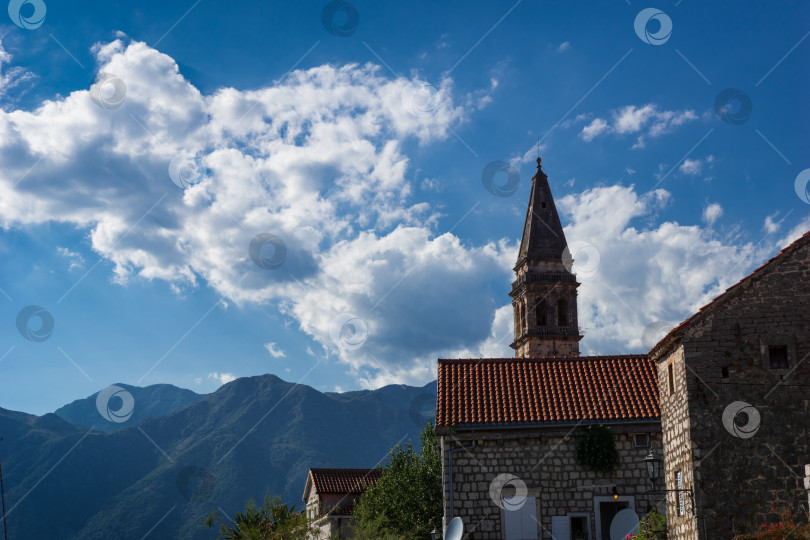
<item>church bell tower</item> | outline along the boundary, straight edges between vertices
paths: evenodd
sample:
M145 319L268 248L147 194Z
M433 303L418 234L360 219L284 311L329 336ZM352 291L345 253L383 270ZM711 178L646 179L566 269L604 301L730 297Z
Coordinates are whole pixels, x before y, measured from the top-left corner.
M532 179L531 192L517 262L514 268L517 279L513 282L510 294L513 300L515 339L511 345L517 358L546 357L579 357L579 341L582 337L578 330L577 307L577 288L579 284L571 271L572 261L546 175L541 168L541 159L537 157L537 172Z

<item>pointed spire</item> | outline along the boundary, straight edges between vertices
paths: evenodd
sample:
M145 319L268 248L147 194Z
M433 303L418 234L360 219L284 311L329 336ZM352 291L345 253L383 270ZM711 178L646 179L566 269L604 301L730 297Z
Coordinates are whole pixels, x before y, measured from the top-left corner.
M534 259L561 259L567 245L561 224L551 192L547 175L541 170L541 157L537 157L537 172L532 179L531 191L518 258L518 263L525 258Z

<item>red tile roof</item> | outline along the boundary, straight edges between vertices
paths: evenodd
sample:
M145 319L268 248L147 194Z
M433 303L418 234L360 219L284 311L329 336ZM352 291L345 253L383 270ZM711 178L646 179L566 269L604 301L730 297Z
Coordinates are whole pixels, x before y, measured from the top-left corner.
M331 468L317 468L309 470L309 479L314 487L315 491L319 494L359 494L367 487L374 484L381 477L381 471L378 469L353 469Z
M436 428L482 425L548 424L585 421L657 420L660 416L657 376L654 365L645 355L627 355L562 358L530 359L513 358L495 359L439 359Z
M682 335L688 326L700 319L719 305L725 300L741 290L743 285L765 273L768 270L775 268L777 260L782 259L789 253L810 242L810 230L798 239L783 249L775 256L756 269L748 275L704 306L700 308L698 312L689 317L673 329L652 348L649 353L650 358L654 358L669 345Z

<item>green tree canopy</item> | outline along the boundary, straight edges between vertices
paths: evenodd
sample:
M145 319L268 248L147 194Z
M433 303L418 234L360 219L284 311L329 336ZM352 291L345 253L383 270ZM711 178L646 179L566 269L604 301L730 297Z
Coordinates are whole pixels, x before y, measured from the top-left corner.
M354 509L356 537L363 540L394 539L404 537L409 539L428 540L433 529L441 527L443 509L441 471L441 461L434 427L431 420L420 432L420 451L415 451L410 442L403 446L399 444L391 450L389 457L381 467L382 475L379 481L363 493Z
M253 500L248 501L245 512L238 512L231 521L223 518L216 512L211 513L205 523L210 528L219 525L218 537L222 539L235 540L263 540L267 539L290 540L311 540L318 537L318 529L314 528L304 512L299 513L285 504L281 504L279 497L272 498L265 496L263 505L257 507Z

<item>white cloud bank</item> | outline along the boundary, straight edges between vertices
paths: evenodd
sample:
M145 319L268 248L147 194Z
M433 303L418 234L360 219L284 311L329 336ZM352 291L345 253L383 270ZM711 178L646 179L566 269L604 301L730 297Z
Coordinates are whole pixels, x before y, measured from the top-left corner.
M569 223L564 230L569 245L582 245L597 249L599 265L593 272L579 272L579 323L585 337L581 343L583 354L595 354L648 351L642 339L645 327L658 321L678 323L734 284L750 271L810 228L810 217L806 219L781 238L767 237L758 242L740 243L737 238L720 238L709 229L666 222L654 227L637 228L637 222L653 216L671 197L664 189L641 195L632 188L617 185L590 189L576 195L569 195L558 201L558 207ZM711 223L723 214L720 205L710 205L704 214ZM577 255L574 251L575 270Z
M504 305L517 247L514 241L467 246L455 235L436 230L437 214L425 203L414 202L402 143L412 139L423 145L442 140L487 99L479 94L454 97L451 80L443 80L435 88L415 80L386 78L375 65L323 66L296 71L273 86L247 92L226 88L206 97L180 75L175 61L141 43L118 40L94 48L101 71L119 77L126 85L126 96L119 108L100 108L85 89L42 104L36 111L0 110L0 226L17 228L51 221L87 229L93 250L114 263L114 278L122 284L133 278L165 280L178 289L194 288L203 282L234 303L272 303L326 350L346 364L360 383L371 387L396 382L421 384L434 377L436 356L510 356L512 306ZM641 196L631 187L614 186L591 189L559 200L569 242L584 241L597 248L602 259L596 274L580 277L580 323L586 334L582 351L593 353L640 351L643 327L652 320L680 320L737 278L775 244L736 246L697 226L664 223L655 228L637 229L634 221L652 216L669 195L663 190ZM671 114L645 108L646 112L625 111L603 130L639 131L645 124L651 135L690 118L688 113ZM200 173L199 181L183 191L170 180L167 166L179 156L190 156L183 174ZM248 252L252 240L262 233L284 241L255 249L252 257L271 269L256 265ZM209 377L224 383L234 375L214 372ZM107 85L99 91L107 100L116 87ZM489 287L500 279L504 290Z
M97 95L83 89L44 103L35 110L0 110L0 226L21 227L52 221L87 229L93 250L114 263L114 279L122 284L133 278L167 280L179 291L206 283L234 303L272 303L369 385L390 381L423 382L434 375L435 356L484 339L490 330L496 300L469 293L485 290L495 274L508 281L515 245L503 242L476 246L464 245L458 237L436 230L437 214L426 204L412 201L412 186L406 178L409 162L400 149L408 139L424 145L443 139L488 98L482 92L454 97L451 80L442 80L434 87L414 79L385 77L374 65L323 66L293 72L273 86L245 92L228 87L206 97L181 76L173 59L141 43L119 40L94 47L100 71L119 78L126 93L119 107L114 82L96 85ZM264 232L282 240L283 245L256 250L253 259L281 257L267 269L255 264L248 251L252 240ZM180 174L193 185L183 190L169 178L169 163L181 156Z

